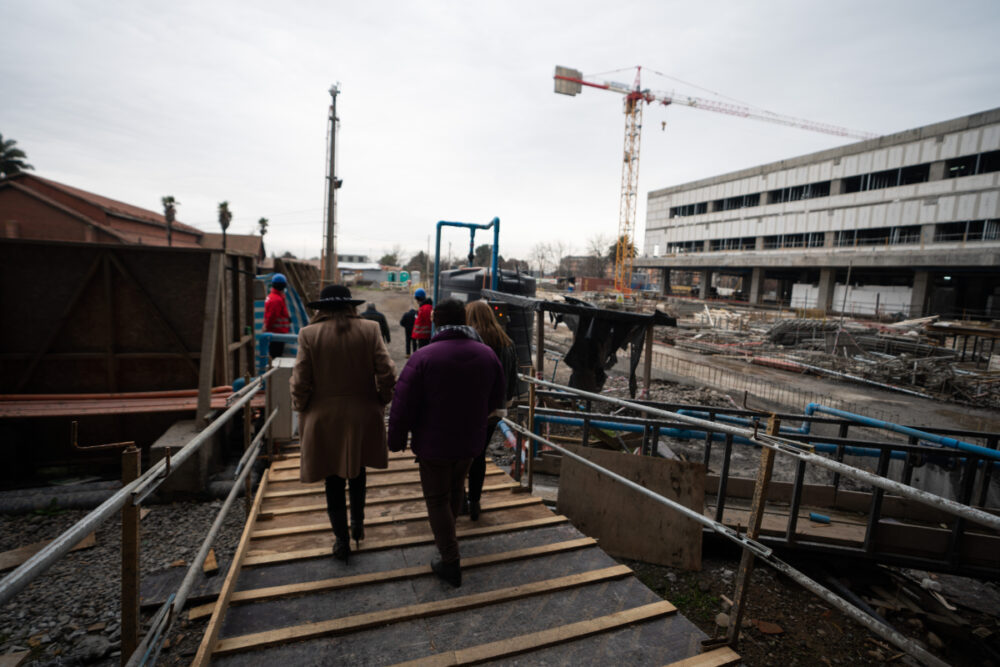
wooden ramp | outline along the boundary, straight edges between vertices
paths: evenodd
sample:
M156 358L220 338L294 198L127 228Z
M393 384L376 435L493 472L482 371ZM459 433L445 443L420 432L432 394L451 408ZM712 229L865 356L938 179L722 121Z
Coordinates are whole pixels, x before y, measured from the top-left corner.
M194 665L391 665L395 664L450 665L486 662L581 665L667 665L686 660L688 665L735 665L740 658L729 650L700 654L703 633L581 533L530 495L514 492L521 487L497 467L489 465L479 521L460 516L458 527L463 567L463 586L453 590L433 576L428 565L436 554L412 454L392 455L387 471L368 471L368 498L364 540L346 565L331 557L332 540L322 484L301 485L296 454L274 463L263 477L231 569L217 603L190 609L192 618L212 615Z

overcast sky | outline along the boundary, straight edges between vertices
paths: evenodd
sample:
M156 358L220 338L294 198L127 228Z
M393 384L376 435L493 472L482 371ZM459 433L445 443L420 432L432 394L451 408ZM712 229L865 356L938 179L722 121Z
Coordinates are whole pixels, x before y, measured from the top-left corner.
M0 134L17 140L39 175L156 211L164 194L179 199L178 220L217 233L216 203L227 199L234 214L231 231L250 234L260 216L270 218L267 251L315 257L322 247L329 87L340 81L338 251L378 256L398 245L406 256L426 247L438 219L482 223L501 218L501 254L526 259L536 243L561 241L580 254L598 234L611 241L617 232L624 120L620 95L592 88L573 98L554 94L552 76L557 64L609 79L632 83L635 65L643 65L643 87L713 97L713 92L775 112L883 135L1000 106L1000 2L891 1L574 2L299 2L3 0L0 4ZM847 139L682 107L651 107L644 113L638 227L643 229L646 192L691 180L849 143ZM453 229L444 233L456 256L466 252L468 233Z

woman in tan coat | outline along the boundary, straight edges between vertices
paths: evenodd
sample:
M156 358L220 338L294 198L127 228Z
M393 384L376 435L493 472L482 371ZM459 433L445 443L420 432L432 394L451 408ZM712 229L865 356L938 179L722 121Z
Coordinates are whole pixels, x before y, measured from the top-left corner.
M350 552L344 485L349 482L351 517L351 537L358 541L364 538L363 526L366 482L365 467L386 469L388 461L383 409L390 401L395 383L395 369L384 343L377 323L358 317L355 307L364 301L352 299L349 289L341 284L324 287L319 300L308 305L319 310L310 323L298 335L298 351L290 383L293 408L300 413L301 480L304 484L325 480L327 507L335 539L333 556L347 563Z

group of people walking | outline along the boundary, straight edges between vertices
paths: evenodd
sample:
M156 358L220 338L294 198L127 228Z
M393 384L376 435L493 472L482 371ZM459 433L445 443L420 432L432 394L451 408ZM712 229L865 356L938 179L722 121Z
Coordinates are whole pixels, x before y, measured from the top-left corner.
M299 334L297 355L291 379L292 407L300 413L301 482L325 482L328 512L334 536L333 557L348 563L353 539L356 547L364 537L366 468L388 468L388 450L400 452L409 444L416 457L429 521L440 557L430 565L439 578L456 588L462 584L460 557L455 525L465 498L465 479L469 479L468 507L471 520L478 520L485 469L486 447L509 402L517 394L517 360L513 344L484 300L465 304L452 298L434 306L421 288L413 294L419 306L404 317L400 324L413 323L407 334L407 362L398 378L386 347L389 337L385 320L356 314L361 300L353 299L346 285L324 287L319 300L308 304L318 312ZM384 422L384 409L392 401L387 433Z

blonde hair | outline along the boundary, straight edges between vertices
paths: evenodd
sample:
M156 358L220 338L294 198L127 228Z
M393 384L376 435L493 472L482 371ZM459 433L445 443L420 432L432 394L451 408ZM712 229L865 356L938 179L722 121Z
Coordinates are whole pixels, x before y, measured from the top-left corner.
M505 332L497 320L491 308L485 300L477 300L466 305L466 314L467 324L475 329L485 343L497 352L514 343Z

